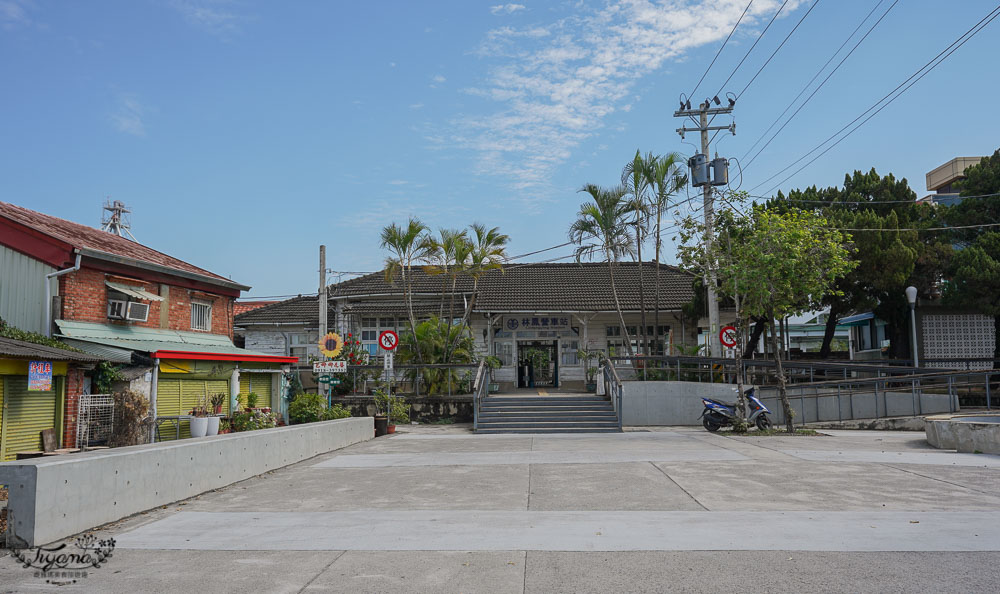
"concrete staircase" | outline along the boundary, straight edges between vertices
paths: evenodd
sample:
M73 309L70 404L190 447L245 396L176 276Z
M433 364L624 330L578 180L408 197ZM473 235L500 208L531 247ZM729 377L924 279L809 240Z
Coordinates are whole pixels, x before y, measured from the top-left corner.
M608 398L587 393L553 396L488 396L482 404L477 432L482 434L551 433L575 433L620 432L618 419L612 404Z

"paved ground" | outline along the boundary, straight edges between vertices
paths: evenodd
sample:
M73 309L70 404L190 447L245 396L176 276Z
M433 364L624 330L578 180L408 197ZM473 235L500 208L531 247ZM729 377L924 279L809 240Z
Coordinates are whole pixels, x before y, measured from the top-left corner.
M812 592L995 592L1000 584L1000 457L942 452L927 447L922 433L829 431L827 436L733 437L690 428L591 435L472 436L464 427L427 426L357 445L105 527L97 536L115 536L119 545L109 563L75 584L47 585L8 558L0 558L0 591L57 591L350 592L636 592L742 590Z

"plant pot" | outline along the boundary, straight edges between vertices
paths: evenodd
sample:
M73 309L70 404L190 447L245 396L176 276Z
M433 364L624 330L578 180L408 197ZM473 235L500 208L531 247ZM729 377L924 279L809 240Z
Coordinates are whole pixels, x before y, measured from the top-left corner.
M384 416L374 416L375 437L386 435L388 431L388 417Z
M390 434L394 434L396 429L396 425L392 424L388 424L387 427L387 433Z
M206 417L208 422L207 429L207 435L211 436L218 435L220 421L220 417L216 416Z
M596 382L585 383L585 390L589 392L595 392L597 388L597 386Z
M499 383L492 382L494 383L489 383L488 388L489 393L498 393L500 389L500 387Z
M222 412L222 405L218 405L220 406L215 406L214 410L215 414L221 414Z
M202 437L206 436L208 427L208 417L190 417L190 429L191 437Z

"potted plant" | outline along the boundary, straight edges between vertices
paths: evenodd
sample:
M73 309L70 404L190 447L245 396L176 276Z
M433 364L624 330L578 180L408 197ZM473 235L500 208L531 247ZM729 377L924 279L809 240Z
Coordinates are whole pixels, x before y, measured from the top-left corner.
M599 368L591 363L591 362L599 356L598 352L582 349L577 352L578 358L583 361L584 364L586 380L585 389L590 392L595 392L597 387L595 376Z
M486 366L489 368L489 380L488 393L496 393L500 391L499 383L495 381L495 370L502 367L502 362L497 356L488 356L484 358Z
M247 410L251 410L256 408L258 403L259 397L255 392L250 392L247 396Z
M390 434L395 433L396 424L408 424L410 421L410 410L403 397L393 396L389 396L389 417L387 431Z
M380 387L375 390L373 401L376 410L374 418L375 432L376 437L384 435L388 432L388 416L390 409L390 396Z
M226 398L226 394L222 393L216 393L211 396L211 404L214 410L214 414L218 415L222 413L222 408Z
M209 422L208 414L207 397L203 396L199 399L199 404L194 407L189 413L191 415L190 422L190 429L191 437L203 437L208 434ZM216 430L218 429L218 425L216 425Z

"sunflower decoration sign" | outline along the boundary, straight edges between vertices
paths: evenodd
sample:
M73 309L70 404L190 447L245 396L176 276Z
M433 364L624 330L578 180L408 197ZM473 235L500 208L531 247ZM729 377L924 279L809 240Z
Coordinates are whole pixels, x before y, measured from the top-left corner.
M338 356L344 346L344 341L338 334L331 332L323 336L320 340L318 346L323 355L331 359Z

